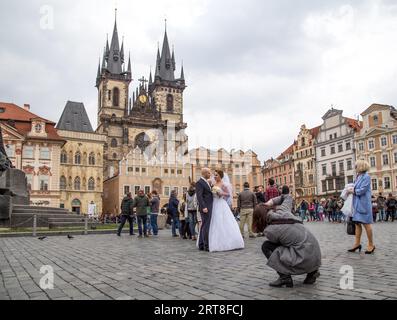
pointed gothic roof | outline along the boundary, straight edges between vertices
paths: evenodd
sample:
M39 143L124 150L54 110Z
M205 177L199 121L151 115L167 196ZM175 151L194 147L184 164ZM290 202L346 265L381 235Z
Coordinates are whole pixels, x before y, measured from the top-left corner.
M56 127L57 129L62 130L79 132L83 132L92 133L94 132L87 114L83 103L74 102L69 100L66 105L59 121Z
M167 33L167 31L165 31L162 50L160 58L157 65L159 70L159 74L157 75L162 79L160 80L173 81L175 80L174 71L173 60L171 54L168 38Z
M121 74L122 72L122 61L120 49L118 33L117 28L117 20L115 20L114 28L111 42L107 66L108 71L113 74Z

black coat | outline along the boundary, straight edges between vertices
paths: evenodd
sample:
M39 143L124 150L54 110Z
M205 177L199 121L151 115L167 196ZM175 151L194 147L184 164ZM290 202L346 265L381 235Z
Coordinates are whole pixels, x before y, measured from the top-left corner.
M213 201L213 196L212 191L208 184L202 179L201 179L197 181L196 186L196 190L197 200L199 205L199 209L201 213L203 213L203 209L207 208L209 210L207 211L212 211Z

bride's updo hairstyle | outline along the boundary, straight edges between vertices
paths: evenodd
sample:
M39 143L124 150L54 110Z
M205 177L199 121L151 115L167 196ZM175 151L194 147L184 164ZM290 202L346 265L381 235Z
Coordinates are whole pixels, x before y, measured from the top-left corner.
M222 180L224 177L224 172L221 170L215 170L215 171L220 177Z

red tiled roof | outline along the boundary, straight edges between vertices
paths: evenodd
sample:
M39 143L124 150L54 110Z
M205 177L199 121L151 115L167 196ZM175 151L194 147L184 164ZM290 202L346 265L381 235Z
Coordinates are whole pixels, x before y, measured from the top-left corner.
M293 150L294 146L295 143L293 144L287 148L284 152L283 151L277 159L280 159L285 157L285 155L292 154L293 154Z
M320 127L322 126L320 126L310 129L312 137L315 138L316 138L320 130Z
M55 124L53 122L38 116L37 115L18 106L14 104L10 103L8 103L0 102L0 108L4 108L4 112L0 112L0 120L4 120L25 121L31 121L31 119L36 119L38 118L43 120L47 123L51 123Z
M47 139L54 140L65 141L58 134L54 122L48 120L41 117L14 104L8 103L0 102L0 108L4 108L4 112L0 112L0 121L13 120L15 129L21 134L25 136L31 131L31 123L32 119L40 119L46 123L46 127Z
M348 125L352 128L357 131L361 129L362 127L362 122L354 119L348 118L346 118L346 121Z

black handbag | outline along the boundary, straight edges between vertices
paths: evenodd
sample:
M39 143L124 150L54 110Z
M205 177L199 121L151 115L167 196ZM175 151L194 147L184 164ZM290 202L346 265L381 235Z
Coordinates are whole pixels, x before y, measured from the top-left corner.
M352 221L352 217L351 219L350 217L347 223L347 234L350 235L355 235L355 222Z

